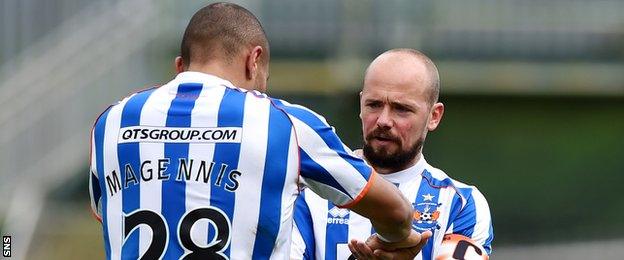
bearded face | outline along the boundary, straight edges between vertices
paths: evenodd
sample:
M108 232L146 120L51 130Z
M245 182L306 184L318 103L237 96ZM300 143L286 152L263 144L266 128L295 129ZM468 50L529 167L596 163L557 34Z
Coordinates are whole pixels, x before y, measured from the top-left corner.
M384 168L393 171L398 171L409 167L421 150L425 138L417 138L413 143L405 145L398 136L394 136L389 129L377 128L366 136L363 148L363 152L365 157L370 164L376 168Z
M444 109L444 104L437 102L436 92L439 82L436 68L420 55L404 50L396 50L386 52L375 59L367 69L362 90L360 94L360 115L364 140L363 153L367 160L379 173L386 174L406 169L416 163L420 156L423 144L428 132L435 130L441 119Z

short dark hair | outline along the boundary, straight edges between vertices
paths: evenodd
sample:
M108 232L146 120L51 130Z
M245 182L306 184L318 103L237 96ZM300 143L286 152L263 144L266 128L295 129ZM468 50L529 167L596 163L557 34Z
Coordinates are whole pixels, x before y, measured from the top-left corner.
M222 58L227 62L231 62L233 57L244 47L249 46L259 46L263 47L264 51L261 58L262 62L268 62L269 56L269 47L265 32L257 18L248 10L236 4L218 2L204 7L195 13L191 19L185 31L181 44L181 56L184 63L187 67L191 62L207 62L216 58Z
M430 78L429 101L432 105L438 102L440 90L440 80L439 73L437 67L431 59L423 53L417 50L408 48L399 48L393 49L384 53L390 53L394 52L405 53L412 55L419 59L424 63L427 68Z

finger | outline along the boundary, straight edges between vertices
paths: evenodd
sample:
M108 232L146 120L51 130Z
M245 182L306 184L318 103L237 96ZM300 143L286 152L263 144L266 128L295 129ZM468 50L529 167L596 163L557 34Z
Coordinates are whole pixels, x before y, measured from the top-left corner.
M357 246L358 252L364 257L368 258L372 258L374 257L373 252L374 251L363 242L359 241L358 240Z
M378 258L376 259L387 260L391 260L395 259L394 254L396 253L388 252L384 251L380 249L378 249L374 251L374 255Z
M363 259L362 257L357 250L355 244L357 243L356 240L351 240L349 244L348 242L348 247L354 257L356 257L356 259Z
M422 232L420 241L412 250L415 252L420 252L424 246L425 246L429 239L430 238L432 237L432 233L431 231L427 231L423 233Z
M422 248L427 244L428 240L431 236L432 233L430 231L426 231L429 233L423 233L422 239L421 240L416 246L409 248L405 248L401 250L400 251L407 255L408 255L413 258L414 257L421 252Z
M369 238L366 243L372 250L379 249L383 249L386 251L392 251L396 249L396 248L393 243L388 243L383 241L375 234L370 237Z
M417 231L412 230L408 237L401 241L396 242L391 244L385 243L384 249L387 251L394 251L392 250L387 250L391 247L398 248L410 248L418 245L424 240L426 241L421 233L415 232ZM423 233L423 234L427 234L427 238L431 236L431 231L427 231Z
M425 240L429 238L434 234L431 233L433 232L428 230L422 233L421 234L421 240L425 239L423 240Z
M417 244L411 247L406 247L393 251L387 251L382 249L378 249L374 250L374 255L379 259L412 259L418 255L426 244L428 240L432 235L432 231L427 231L420 234L414 234L410 236L418 235L419 239ZM412 237L411 243L416 240Z

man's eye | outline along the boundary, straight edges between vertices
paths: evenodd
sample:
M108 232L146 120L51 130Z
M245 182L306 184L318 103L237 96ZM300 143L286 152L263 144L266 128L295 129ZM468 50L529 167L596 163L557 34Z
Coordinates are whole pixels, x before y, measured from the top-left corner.
M410 112L411 110L407 108L403 107L397 107L396 110L400 112Z
M381 104L379 103L368 103L367 106L371 108L377 108L381 107Z

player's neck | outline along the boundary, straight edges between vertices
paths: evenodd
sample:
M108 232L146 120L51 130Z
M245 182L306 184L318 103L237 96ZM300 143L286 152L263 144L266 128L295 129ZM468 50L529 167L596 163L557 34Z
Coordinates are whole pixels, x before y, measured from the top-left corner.
M251 84L248 84L243 70L239 69L239 64L232 63L214 62L209 63L205 63L199 64L191 63L189 66L188 71L194 71L209 74L230 81L234 86L250 90L254 89L247 87Z

